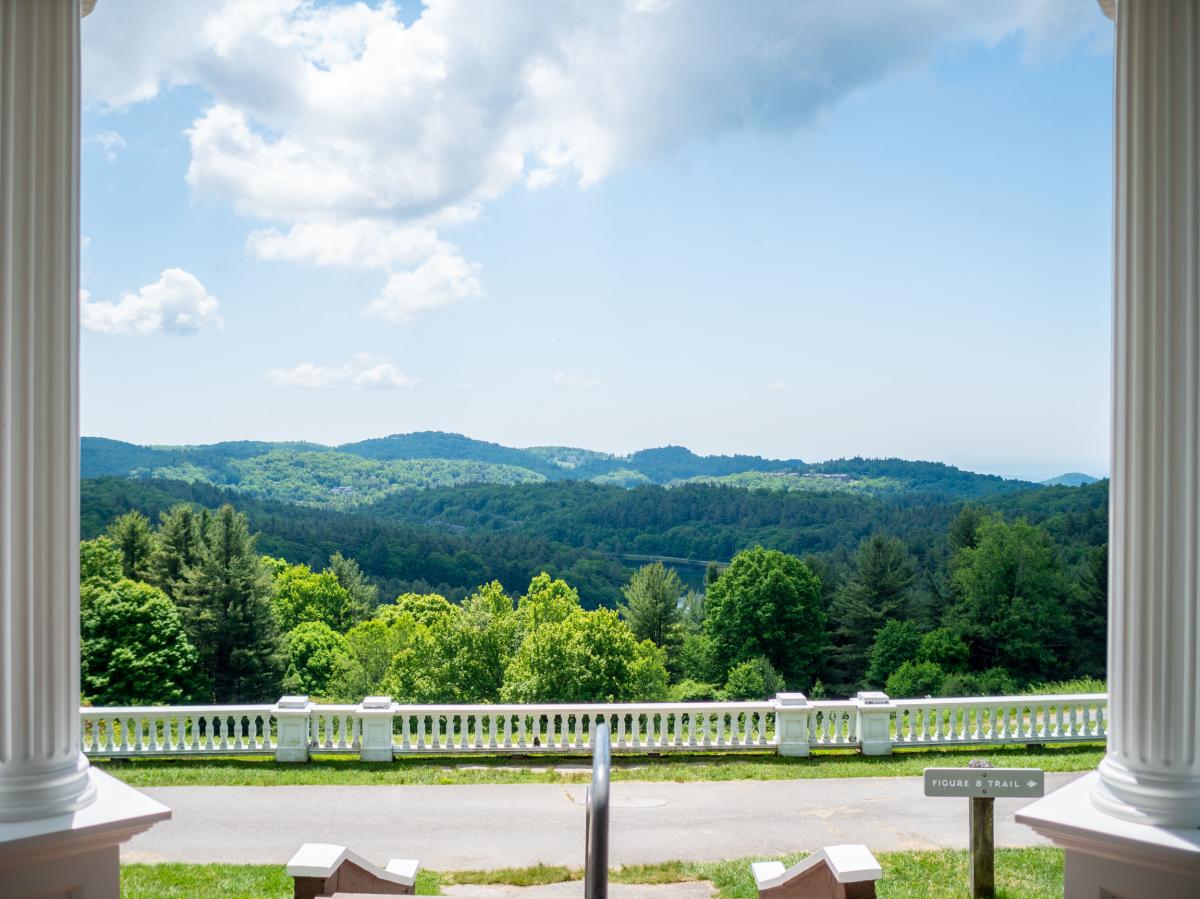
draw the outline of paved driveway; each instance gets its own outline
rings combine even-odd
[[[124,861],[283,863],[306,840],[345,844],[378,863],[394,857],[417,857],[426,868],[446,870],[485,869],[538,864],[582,866],[585,785],[517,785],[196,787],[149,788],[144,791],[173,809],[173,818],[134,838],[121,852]],[[836,843],[863,842],[876,851],[966,846],[968,799],[925,799],[921,777],[682,783],[613,783],[610,862],[614,865],[682,860],[712,861],[755,855],[772,856]],[[1030,800],[996,800],[996,842],[1003,847],[1044,844],[1030,828],[1015,823],[1012,814]],[[1080,774],[1048,774],[1047,791],[1057,789]]]

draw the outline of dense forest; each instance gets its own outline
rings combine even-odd
[[[120,615],[151,609],[164,618],[141,630],[175,633],[192,648],[173,660],[182,671],[195,664],[207,677],[178,676],[177,698],[259,697],[285,687],[348,701],[377,690],[416,699],[750,697],[786,687],[840,696],[869,685],[902,695],[997,693],[1059,678],[1103,677],[1108,482],[1046,487],[963,472],[940,464],[873,459],[770,467],[755,457],[694,457],[673,448],[620,458],[557,446],[518,451],[448,435],[409,435],[338,448],[248,443],[157,450],[99,440],[84,457],[90,477],[81,486],[85,559],[108,559],[84,596],[107,615],[85,614],[85,667],[96,701],[168,701],[126,687],[107,688],[102,674],[107,634],[140,632]],[[303,485],[340,482],[346,464],[375,479],[354,504],[341,509]],[[229,658],[260,659],[260,673],[213,681],[223,665],[203,653],[249,638],[253,651],[229,649]],[[238,544],[242,589],[214,598],[213,585],[229,583],[209,557]],[[248,616],[255,635],[218,637],[201,626]],[[187,554],[172,550],[181,515],[196,521]],[[600,646],[614,647],[598,680],[585,672]],[[546,471],[585,473],[608,466],[606,475],[547,477]],[[523,467],[514,452],[535,456],[542,470]],[[778,486],[777,480],[812,480],[811,486]],[[130,553],[159,561],[139,566]]]

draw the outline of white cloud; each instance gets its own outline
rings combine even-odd
[[[787,382],[780,380],[773,380],[767,384],[769,390],[776,391],[786,390],[789,386]]]
[[[555,384],[566,389],[582,389],[589,390],[598,387],[601,383],[599,378],[594,376],[580,376],[559,371],[553,374],[552,380]]]
[[[364,269],[382,268],[395,264],[416,264],[438,253],[453,253],[453,247],[438,238],[436,230],[428,226],[401,227],[385,220],[357,219],[340,222],[326,221],[298,223],[285,234],[273,228],[253,231],[248,238],[247,247],[259,257],[268,260],[299,262]]]
[[[83,142],[86,145],[94,145],[100,147],[107,162],[115,161],[118,149],[123,149],[126,145],[124,138],[117,132],[109,130],[96,133],[85,138]]]
[[[361,353],[343,365],[329,366],[310,363],[303,363],[289,369],[272,369],[267,374],[268,381],[275,386],[308,389],[331,389],[335,388],[366,389],[410,388],[420,382],[410,378],[398,369],[388,357]]]
[[[482,291],[473,266],[456,254],[438,253],[425,261],[413,270],[391,273],[383,290],[368,306],[366,311],[368,316],[396,323],[408,321],[418,313],[448,305],[469,297],[481,296]]]
[[[406,27],[394,2],[330,4],[307,0],[235,0],[182,4],[131,0],[100,5],[85,22],[85,84],[91,101],[119,108],[176,84],[196,84],[213,98],[187,131],[192,155],[186,177],[194,192],[222,199],[243,215],[276,225],[250,234],[247,249],[265,259],[378,269],[387,283],[368,311],[395,322],[481,291],[477,274],[440,232],[476,218],[487,203],[516,185],[593,184],[624,165],[730,132],[796,130],[840,99],[896,72],[922,66],[945,44],[995,43],[1020,33],[1030,55],[1112,31],[1094,0],[1011,0],[1001,3],[919,0],[869,4],[800,0],[769,0],[740,4],[719,0],[600,0],[516,4],[494,0],[428,0],[418,19]]]
[[[84,329],[104,334],[146,336],[155,334],[188,335],[203,329],[224,327],[219,312],[219,301],[208,293],[204,286],[193,274],[178,268],[165,269],[157,281],[144,286],[134,293],[125,293],[115,301],[92,301],[88,291],[81,291],[81,321]]]

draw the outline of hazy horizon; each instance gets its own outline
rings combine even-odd
[[[461,432],[446,432],[470,439],[520,449],[555,447],[601,452],[616,457],[626,457],[641,450],[658,449],[670,446],[683,447],[700,456],[731,456],[735,455],[756,456],[769,460],[796,460],[811,464],[858,456],[865,458],[903,458],[909,461],[940,462],[980,474],[998,475],[1007,478],[1037,482],[1072,473],[1080,473],[1103,479],[1108,477],[1108,472],[1099,473],[1076,467],[1066,467],[1043,473],[1039,470],[1030,470],[1029,474],[1012,473],[1015,470],[975,468],[945,459],[890,456],[877,456],[861,453],[825,458],[810,457],[799,454],[771,455],[745,449],[728,452],[710,452],[679,442],[640,446],[619,450],[561,442],[525,443],[510,443]],[[307,443],[331,448],[366,440],[417,433],[429,433],[432,429],[419,429],[414,431],[371,434],[350,439],[331,441],[316,440],[299,437],[265,438],[253,436],[228,438],[219,440],[180,441],[135,441],[108,434],[82,434],[88,438],[108,439],[145,446],[198,446],[232,442]]]

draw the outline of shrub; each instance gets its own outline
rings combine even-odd
[[[760,656],[740,664],[730,670],[724,689],[725,698],[732,700],[760,700],[774,695],[784,689],[785,685],[783,679],[766,658]]]
[[[902,664],[917,657],[921,646],[921,636],[917,627],[913,622],[890,619],[876,633],[875,640],[870,652],[870,661],[866,676],[867,683],[874,686],[884,683]]]
[[[694,702],[713,701],[719,699],[721,691],[716,685],[697,681],[689,679],[685,679],[669,688],[669,700],[673,702]]]
[[[905,661],[887,679],[885,691],[892,698],[909,698],[936,695],[940,692],[945,675],[941,668],[936,663]]]

